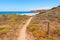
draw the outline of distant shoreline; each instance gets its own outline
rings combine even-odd
[[[33,15],[38,14],[38,12],[34,12],[28,11],[3,11],[1,12],[0,10],[0,14],[12,14],[23,15]]]

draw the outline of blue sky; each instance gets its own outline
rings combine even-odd
[[[60,0],[0,0],[0,11],[27,11],[32,10],[43,9],[47,9],[60,5]]]

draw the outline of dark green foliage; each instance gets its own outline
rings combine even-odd
[[[58,6],[59,8],[60,6],[60,5]]]
[[[10,31],[12,29],[10,28],[0,28],[0,35],[4,34]]]
[[[54,32],[54,33],[59,35],[60,37],[60,29],[56,29]]]
[[[56,9],[58,7],[54,7],[50,10]]]

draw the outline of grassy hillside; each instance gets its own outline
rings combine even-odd
[[[8,14],[10,15],[5,14],[4,15],[0,15],[0,40],[16,40],[16,39],[18,35],[18,30],[20,30],[20,28],[24,25],[27,20],[28,18],[29,20],[29,16],[24,15],[20,15]]]
[[[34,17],[31,22],[29,26],[28,25],[27,29],[30,34],[32,34],[32,36],[33,36],[35,40],[60,40],[60,6],[56,7],[55,7],[51,9],[50,9],[46,12],[43,13],[43,12],[40,13],[35,16]]]

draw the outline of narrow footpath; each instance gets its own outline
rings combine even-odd
[[[19,35],[17,39],[18,40],[27,40],[27,36],[26,29],[33,17],[30,17],[26,23],[22,28],[19,33]]]

